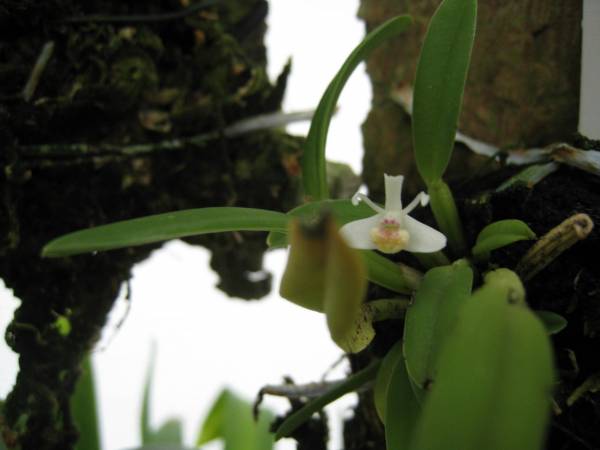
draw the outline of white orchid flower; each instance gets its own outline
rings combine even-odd
[[[365,194],[357,193],[352,197],[352,203],[356,206],[360,201],[364,202],[378,214],[370,217],[347,223],[340,229],[340,233],[351,247],[359,249],[377,249],[382,252],[392,254],[403,250],[420,253],[429,253],[438,251],[446,246],[446,237],[440,232],[427,225],[420,222],[407,215],[420,203],[422,207],[427,205],[429,201],[429,196],[421,191],[406,208],[402,207],[401,193],[404,176],[392,176],[385,174],[385,209],[372,202]]]

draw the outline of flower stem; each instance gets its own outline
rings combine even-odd
[[[456,256],[463,256],[467,254],[467,248],[462,225],[454,199],[451,191],[447,184],[441,178],[429,184],[428,191],[430,198],[431,208],[435,218],[441,231],[446,235],[451,252]]]

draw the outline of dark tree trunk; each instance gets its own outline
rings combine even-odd
[[[7,443],[27,450],[71,449],[78,438],[69,409],[69,398],[76,383],[82,358],[94,345],[123,282],[129,278],[132,265],[146,257],[157,245],[93,255],[48,260],[39,258],[42,246],[53,238],[70,231],[149,214],[204,206],[231,205],[287,210],[296,203],[296,175],[293,170],[301,143],[279,132],[257,132],[229,140],[220,135],[226,125],[247,117],[278,110],[285,86],[286,72],[273,86],[266,77],[263,40],[267,3],[262,0],[222,2],[172,17],[168,13],[182,11],[183,1],[161,0],[141,2],[56,0],[43,2],[29,1],[0,1],[0,133],[2,145],[0,156],[0,276],[22,302],[6,334],[7,343],[19,354],[20,373],[3,411],[2,433]],[[259,298],[270,290],[270,277],[258,282],[247,278],[247,273],[261,270],[265,236],[243,233],[188,239],[213,251],[212,265],[222,278],[219,287],[231,295],[246,298]],[[46,42],[55,47],[34,88],[24,97],[23,89]],[[59,314],[69,318],[73,330],[63,336],[54,324]],[[177,150],[163,150],[159,143],[175,139],[183,142]],[[187,137],[216,132],[208,141],[190,142]],[[148,152],[128,154],[134,144],[149,144]]]

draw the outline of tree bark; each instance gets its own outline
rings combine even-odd
[[[68,406],[83,357],[93,348],[123,282],[129,279],[131,267],[158,245],[84,256],[47,260],[39,256],[44,243],[61,234],[114,221],[187,208],[222,205],[256,207],[286,211],[296,204],[297,175],[294,170],[301,142],[280,132],[255,132],[235,139],[222,136],[225,126],[246,117],[279,110],[287,72],[273,86],[266,75],[263,39],[267,6],[264,0],[219,2],[197,8],[206,2],[159,0],[143,2],[54,0],[46,2],[0,1],[0,80],[2,104],[0,108],[1,163],[0,182],[0,276],[22,302],[6,334],[7,343],[19,354],[20,371],[2,414],[2,433],[7,443],[18,448],[41,450],[73,448],[78,435]],[[247,273],[261,270],[265,235],[239,233],[187,239],[213,250],[212,266],[222,275],[219,287],[231,295],[256,299],[268,293],[271,279],[250,280]],[[171,151],[162,143],[208,133],[217,136],[199,143],[190,142]],[[71,331],[63,336],[54,324],[60,314],[70,321]],[[138,143],[150,148],[149,152],[133,155],[124,150]],[[31,70],[42,49],[49,58],[41,68]]]

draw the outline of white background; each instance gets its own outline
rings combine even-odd
[[[276,293],[286,256],[284,251],[271,252],[266,259],[266,267],[276,274],[273,294],[261,302],[248,302],[227,298],[214,287],[218,280],[208,267],[208,251],[172,241],[133,270],[131,310],[120,331],[114,328],[125,310],[123,298],[119,301],[93,360],[98,382],[103,445],[105,450],[117,450],[138,445],[140,441],[138,428],[143,383],[152,343],[156,344],[157,352],[152,403],[152,418],[155,426],[172,416],[184,419],[186,444],[192,444],[204,415],[221,388],[228,385],[251,401],[262,385],[280,383],[283,375],[292,375],[297,383],[317,381],[341,354],[331,341],[322,315],[302,309],[279,298]],[[274,80],[289,57],[293,56],[293,67],[284,104],[285,112],[314,108],[326,86],[349,53],[364,35],[364,25],[355,18],[358,0],[314,0],[298,2],[289,0],[271,0],[267,41],[270,77]],[[340,100],[340,109],[332,124],[328,142],[328,159],[348,161],[359,173],[362,156],[360,126],[370,104],[370,86],[361,66],[349,82]],[[16,358],[2,341],[0,345],[0,398],[4,398],[13,385],[17,364]],[[4,331],[18,302],[3,288],[0,292],[0,330]],[[333,408],[332,426],[348,413],[350,400],[346,399]],[[305,134],[309,124],[297,124],[289,128],[294,133]],[[332,448],[340,448],[339,426],[335,426]],[[270,401],[269,405],[284,410],[287,403]],[[290,442],[284,442],[277,448],[295,448]],[[345,366],[337,369],[338,376],[344,373]]]

